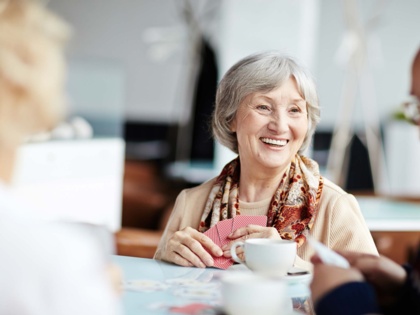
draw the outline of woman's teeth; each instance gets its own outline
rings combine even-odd
[[[286,140],[278,140],[266,138],[261,138],[261,141],[268,144],[271,144],[279,146],[284,146],[286,145],[288,141]]]

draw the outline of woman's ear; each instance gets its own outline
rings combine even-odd
[[[233,133],[237,132],[236,131],[236,117],[234,117],[230,124],[230,131]]]

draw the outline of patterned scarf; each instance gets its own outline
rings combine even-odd
[[[268,212],[268,221],[267,226],[276,227],[282,239],[294,239],[300,247],[305,241],[304,231],[312,229],[323,187],[323,179],[320,175],[318,165],[315,161],[300,155],[296,155],[288,170],[282,178],[278,187],[271,200]],[[199,231],[204,232],[222,220],[232,218],[240,214],[240,205],[238,197],[240,170],[239,156],[227,164],[218,177],[209,195],[200,223]]]

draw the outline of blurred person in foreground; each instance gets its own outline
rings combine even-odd
[[[412,261],[402,266],[383,256],[375,256],[351,252],[340,252],[350,263],[351,269],[345,269],[323,264],[316,254],[311,260],[314,264],[314,276],[311,286],[312,296],[317,315],[344,314],[352,315],[367,314],[420,314],[420,246],[413,256]],[[416,55],[412,66],[410,95],[414,98],[414,102],[405,104],[409,107],[410,119],[420,127],[420,49]]]
[[[0,0],[0,256],[1,281],[0,286],[0,314],[39,315],[105,315],[113,315],[120,314],[119,298],[111,283],[109,258],[103,245],[105,239],[102,232],[88,225],[55,221],[51,218],[42,217],[40,213],[13,193],[13,168],[18,149],[25,139],[33,134],[51,129],[63,114],[63,99],[65,71],[63,47],[69,34],[68,26],[45,8],[41,1],[21,0]]]
[[[219,176],[197,187],[185,190],[180,193],[154,258],[171,262],[182,266],[211,267],[214,263],[213,257],[231,257],[230,247],[233,242],[250,238],[292,239],[296,241],[298,249],[295,266],[311,270],[310,258],[314,251],[306,242],[305,233],[309,233],[331,249],[354,250],[377,255],[377,250],[361,213],[356,199],[319,174],[318,163],[302,155],[310,143],[320,116],[320,111],[315,84],[309,73],[292,59],[275,51],[255,54],[244,58],[229,69],[218,86],[212,124],[213,134],[220,143],[239,155],[226,165]],[[221,248],[203,233],[218,222],[240,215],[266,215],[269,219],[266,227],[251,225],[233,231],[230,236],[231,242]]]

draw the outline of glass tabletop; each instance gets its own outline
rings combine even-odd
[[[122,302],[125,315],[172,314],[223,315],[222,302],[220,290],[220,279],[224,272],[236,272],[231,270],[222,270],[214,268],[203,269],[178,266],[157,260],[114,255],[112,260],[123,270],[123,287]],[[310,293],[307,283],[301,283],[297,281],[288,281],[288,295],[292,299],[293,307],[297,314],[315,314],[310,300]]]

